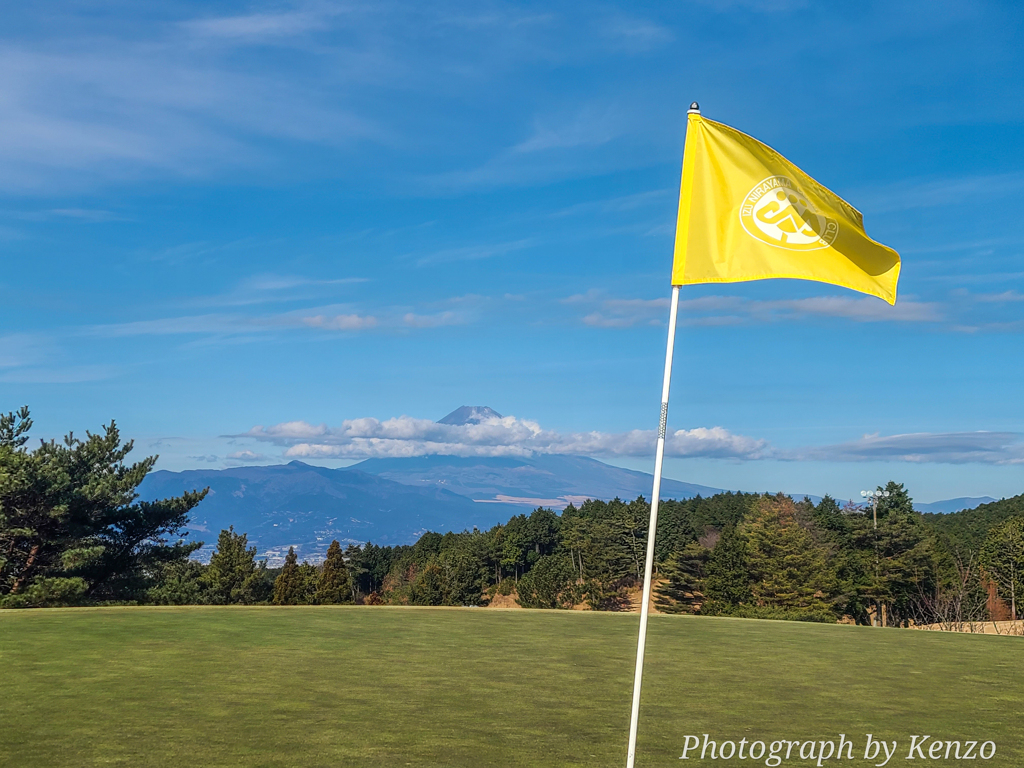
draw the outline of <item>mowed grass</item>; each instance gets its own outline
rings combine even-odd
[[[96,766],[302,766],[619,766],[624,761],[638,615],[608,613],[335,607],[305,608],[196,608],[76,609],[0,612],[0,765],[46,768]],[[888,765],[902,765],[909,734],[996,741],[996,759],[963,764],[1024,766],[1024,639],[732,619],[652,616],[637,765],[644,766],[690,765],[678,761],[687,734],[709,733],[720,739],[831,739],[843,732],[861,746],[865,733],[900,742],[901,752]],[[752,765],[752,761],[718,761],[703,765]],[[872,765],[856,753],[854,764]]]

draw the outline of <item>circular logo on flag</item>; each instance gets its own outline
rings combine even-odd
[[[745,197],[740,207],[740,220],[745,231],[754,238],[769,245],[792,250],[813,250],[828,247],[834,242],[839,230],[838,224],[835,220],[815,211],[804,194],[794,184],[788,177],[772,176],[758,183]]]

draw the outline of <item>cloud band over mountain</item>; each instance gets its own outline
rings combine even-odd
[[[538,423],[510,416],[488,419],[478,424],[442,424],[429,420],[403,416],[382,421],[371,418],[346,420],[339,426],[314,425],[301,421],[283,423],[269,427],[257,426],[243,436],[287,446],[285,455],[294,458],[387,458],[433,455],[473,456],[528,456],[536,454],[552,454],[631,457],[652,455],[656,441],[655,430],[634,430],[623,433],[584,432],[564,433],[543,429]],[[705,457],[739,459],[764,458],[769,448],[766,441],[734,434],[720,427],[702,428],[671,431],[666,444],[666,455],[674,457]]]
[[[312,459],[351,459],[412,457],[438,455],[469,457],[526,457],[538,454],[573,455],[614,458],[653,456],[656,443],[655,430],[634,430],[618,433],[594,431],[565,433],[542,428],[537,422],[512,416],[488,418],[473,424],[444,424],[429,420],[402,416],[381,421],[372,417],[346,420],[339,426],[316,425],[303,421],[284,422],[273,426],[257,426],[237,438],[245,437],[282,446],[284,457]],[[952,464],[976,463],[1006,465],[1024,463],[1024,445],[1019,434],[1011,432],[972,432],[922,433],[884,436],[875,434],[844,443],[789,449],[774,447],[765,439],[736,434],[718,426],[669,431],[666,444],[666,456],[674,458],[708,458],[742,460],[945,463]]]

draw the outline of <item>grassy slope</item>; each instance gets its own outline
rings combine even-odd
[[[615,766],[623,763],[637,617],[633,615],[565,612],[338,608],[135,608],[0,612],[0,764],[16,766],[367,766]],[[843,731],[860,743],[867,732],[906,742],[908,734],[996,740],[1000,752],[988,765],[1024,765],[1024,683],[1019,662],[1024,649],[1021,639],[838,626],[654,615],[651,627],[638,766],[677,765],[685,734],[709,731],[723,739],[828,739]]]

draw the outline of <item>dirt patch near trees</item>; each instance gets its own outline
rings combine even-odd
[[[517,600],[517,593],[513,590],[508,596],[496,593],[492,596],[485,607],[503,609],[522,609]],[[628,602],[627,606],[622,609],[626,612],[635,612],[639,613],[642,600],[642,588],[638,586],[627,590],[626,595]],[[668,582],[665,580],[655,580],[649,607],[650,614],[660,613],[655,604],[655,600],[659,587]],[[584,602],[573,606],[572,610],[580,610],[585,611],[592,610],[589,604]]]
[[[516,592],[514,592],[508,595],[495,594],[490,600],[486,607],[491,608],[514,609],[522,609],[517,600]]]
[[[642,587],[638,586],[628,590],[629,605],[626,612],[640,612],[642,603]],[[649,614],[656,614],[661,613],[657,608],[655,604],[655,599],[661,586],[667,583],[667,580],[656,580],[653,581],[652,592],[649,604]]]
[[[921,630],[943,631],[978,634],[990,634],[1016,636],[1024,636],[1024,621],[1019,621],[953,622],[922,625],[914,625],[910,628]]]

